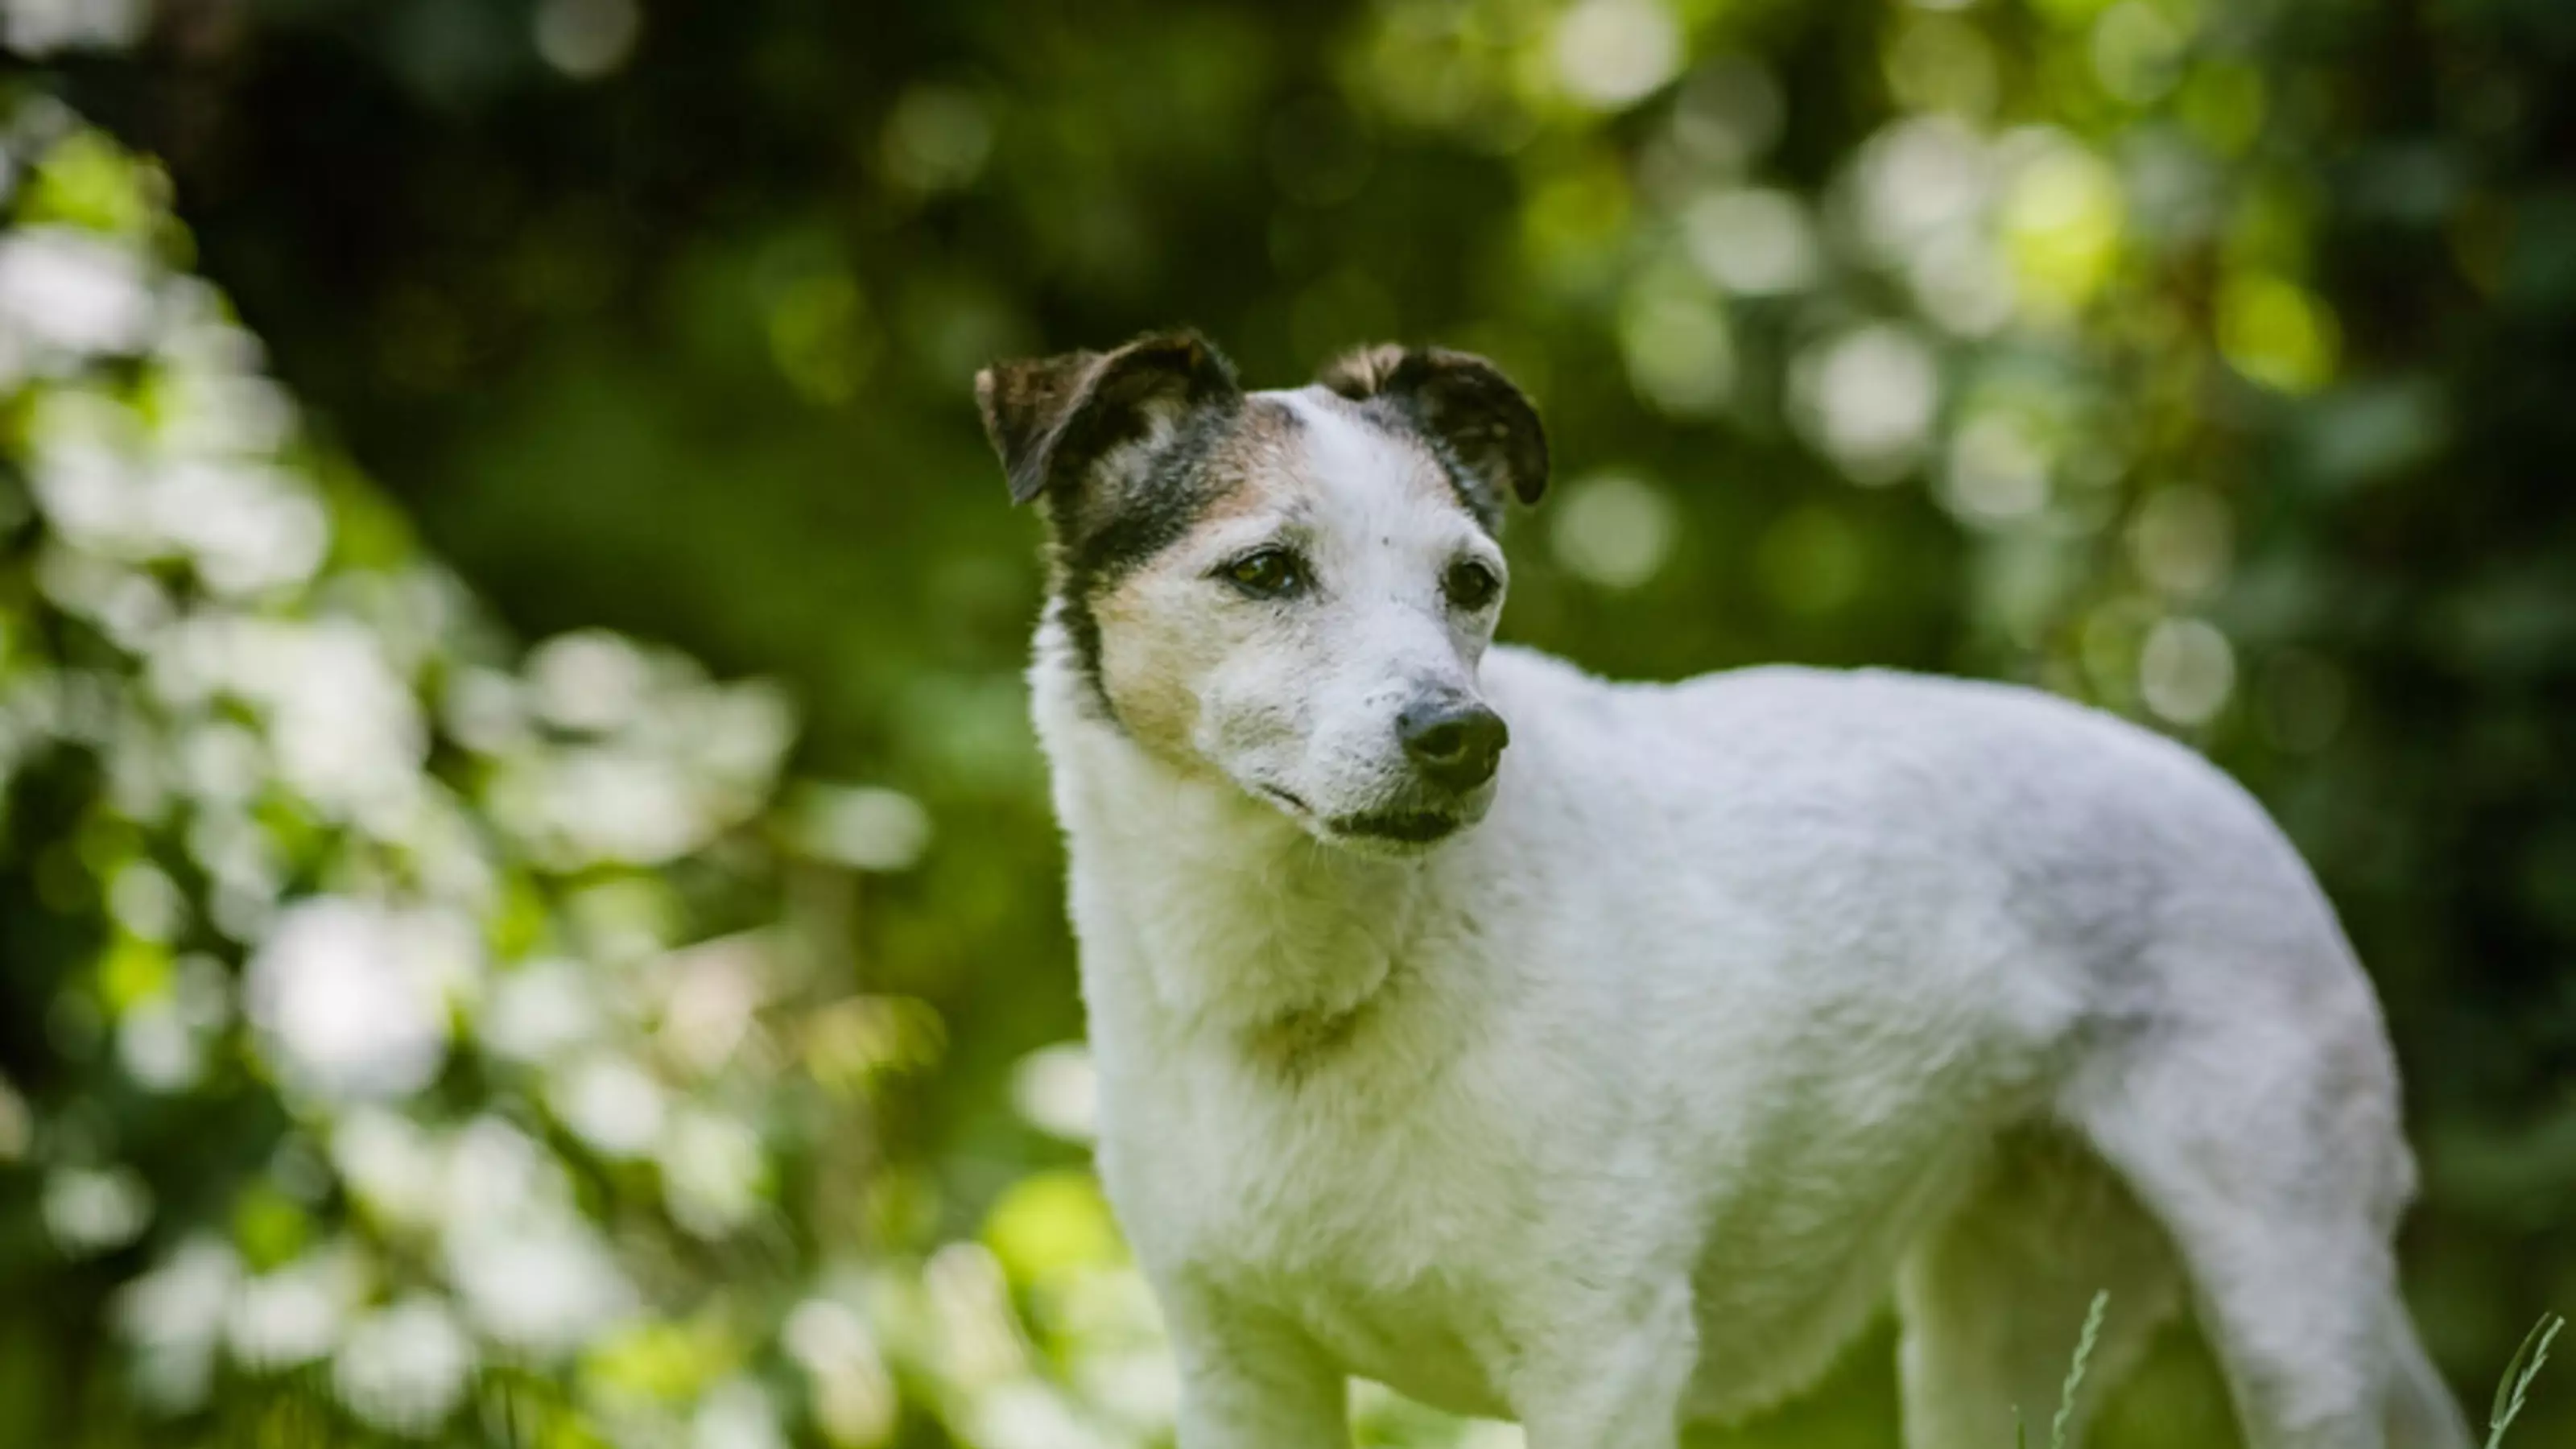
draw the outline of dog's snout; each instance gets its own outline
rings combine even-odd
[[[1473,788],[1493,776],[1509,737],[1506,723],[1491,710],[1470,700],[1447,698],[1409,705],[1398,717],[1397,727],[1404,749],[1418,772],[1434,783],[1457,791]]]

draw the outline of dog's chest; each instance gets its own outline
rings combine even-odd
[[[1461,1413],[1500,1413],[1495,1371],[1509,1356],[1496,1303],[1511,1287],[1490,1277],[1493,1265],[1516,1261],[1504,1245],[1520,1233],[1519,1192],[1504,1133],[1439,1080],[1398,1084],[1364,1071],[1365,1060],[1309,1061],[1298,1067],[1244,1059],[1175,1062],[1112,1097],[1104,1150],[1113,1193],[1141,1248],[1174,1270],[1192,1273],[1227,1295],[1287,1315],[1350,1370]],[[1328,1042],[1309,1050],[1365,1052],[1368,1043]]]

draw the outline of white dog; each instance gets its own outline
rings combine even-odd
[[[2172,1309],[2195,1308],[2255,1449],[2455,1449],[2468,1439],[2395,1290],[2390,1237],[2413,1180],[2375,996],[2309,873],[2251,798],[2182,746],[2026,689],[1881,673],[1765,668],[1658,686],[1607,684],[1544,656],[1489,644],[1507,577],[1498,516],[1543,491],[1548,450],[1528,401],[1487,362],[1442,350],[1367,349],[1300,390],[1246,393],[1211,346],[1186,333],[987,370],[977,392],[1015,499],[1044,507],[1054,594],[1036,639],[1034,706],[1071,852],[1071,903],[1102,1090],[1100,1164],[1112,1202],[1163,1304],[1182,1373],[1181,1449],[1326,1449],[1347,1444],[1346,1374],[1461,1413],[1520,1419],[1534,1449],[1672,1449],[1683,1425],[1744,1417],[1807,1384],[1896,1286],[1907,1442],[1918,1449],[2009,1449],[2017,1413],[2045,1424],[2090,1297],[2112,1295],[2091,1385],[2107,1385]]]

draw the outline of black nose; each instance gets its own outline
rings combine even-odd
[[[1418,772],[1432,782],[1454,790],[1468,790],[1491,778],[1509,738],[1506,723],[1494,712],[1478,704],[1453,698],[1422,702],[1407,707],[1398,717],[1397,729],[1406,752]]]

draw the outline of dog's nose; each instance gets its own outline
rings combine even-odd
[[[1397,726],[1404,749],[1419,773],[1440,786],[1463,791],[1481,784],[1493,775],[1509,737],[1506,723],[1490,709],[1467,700],[1445,699],[1409,705],[1398,717]]]

